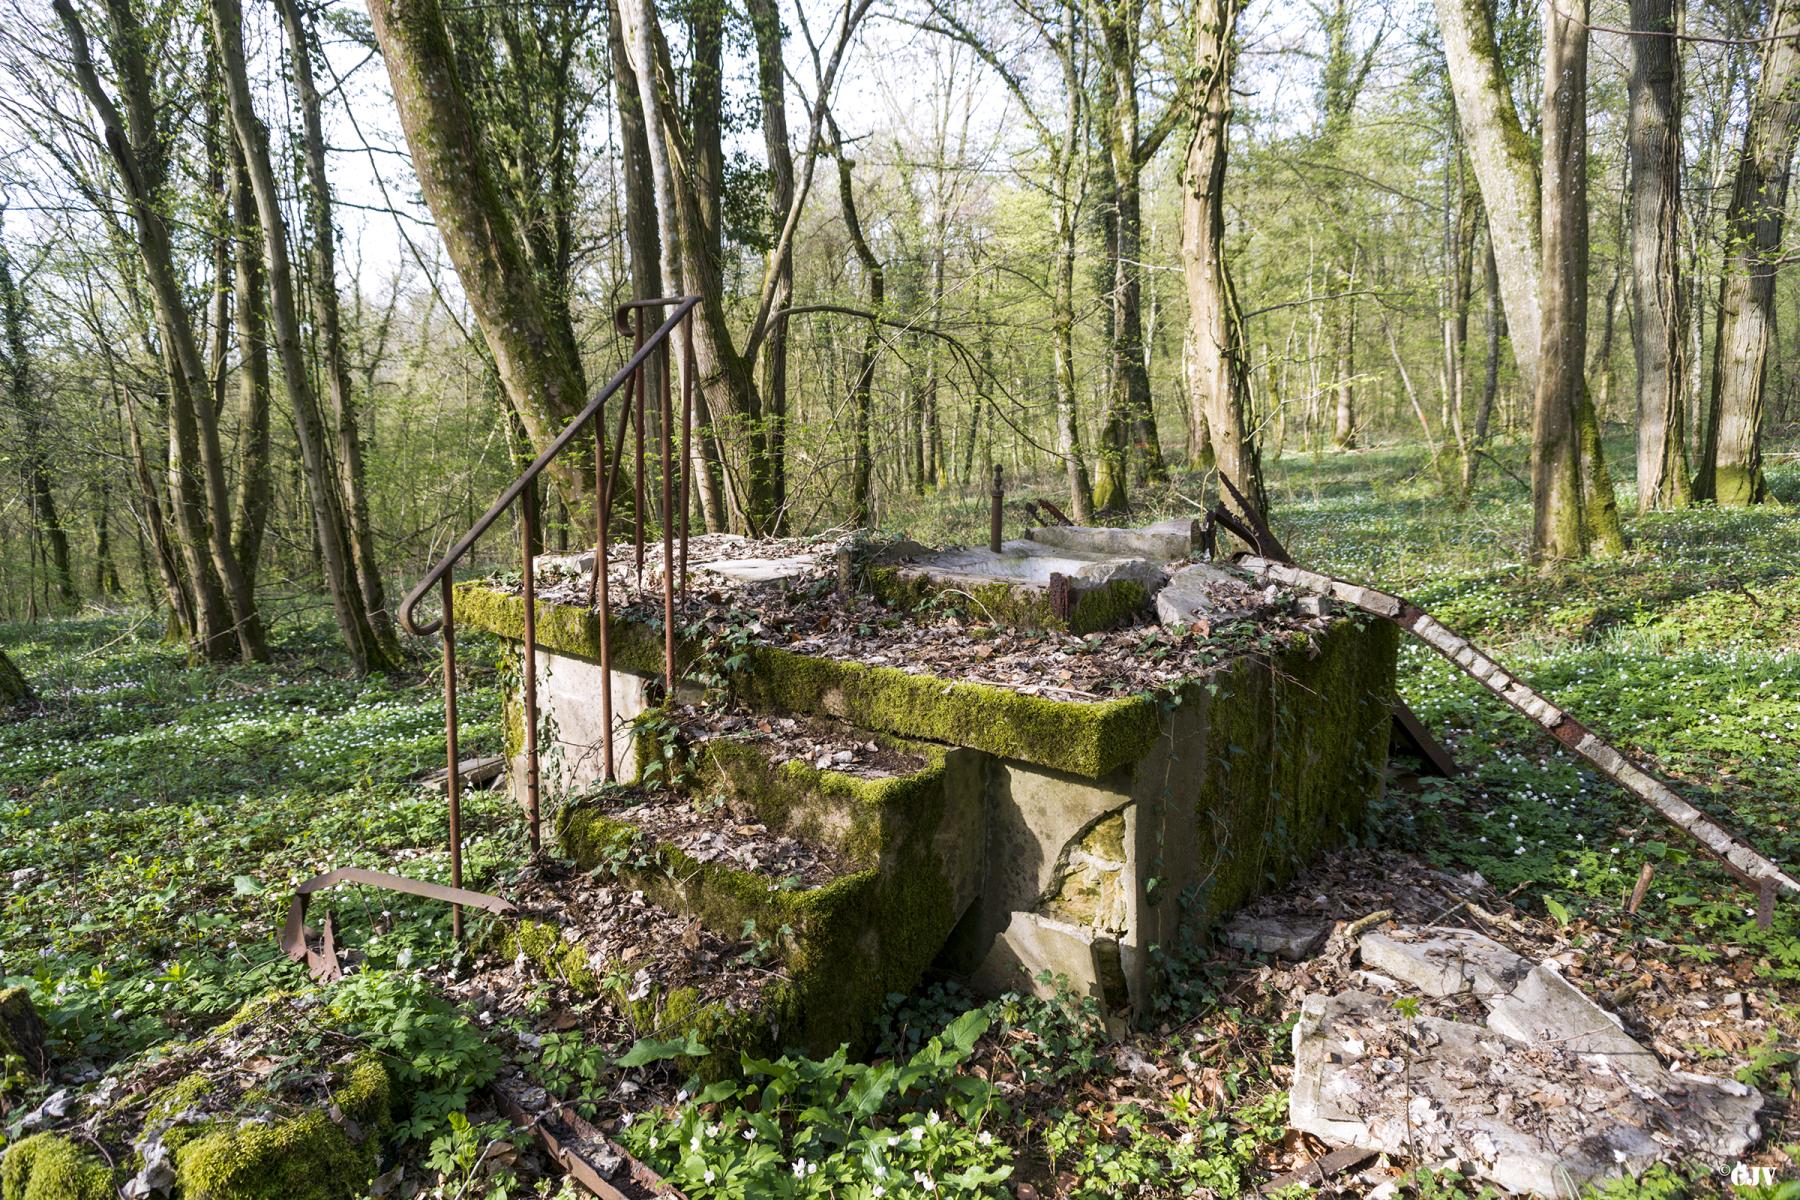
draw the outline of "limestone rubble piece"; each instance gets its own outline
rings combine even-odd
[[[1292,961],[1304,960],[1316,950],[1329,931],[1322,922],[1292,921],[1240,915],[1224,926],[1224,938],[1228,945],[1247,952],[1273,955]]]
[[[693,564],[691,569],[698,573],[714,574],[737,582],[750,583],[773,582],[803,577],[820,563],[819,554],[807,553],[781,558],[724,558],[713,561]]]
[[[1533,967],[1529,961],[1479,933],[1456,928],[1433,928],[1423,930],[1405,929],[1364,933],[1359,946],[1364,966],[1386,974],[1429,997],[1445,997],[1472,990],[1479,998],[1510,993]]]
[[[1255,588],[1221,568],[1207,563],[1194,563],[1176,570],[1165,587],[1157,593],[1155,602],[1158,619],[1163,625],[1190,625],[1202,620],[1216,624],[1254,616],[1262,600]]]
[[[1077,526],[1051,526],[1027,530],[1027,540],[1087,555],[1140,557],[1163,562],[1188,558],[1200,544],[1198,521],[1190,519],[1175,518],[1135,529]]]
[[[1358,991],[1306,997],[1294,1035],[1295,1068],[1289,1108],[1292,1127],[1330,1140],[1425,1161],[1459,1156],[1479,1174],[1512,1191],[1562,1196],[1608,1176],[1639,1173],[1656,1160],[1696,1156],[1731,1161],[1759,1140],[1760,1092],[1731,1080],[1670,1071],[1549,964],[1533,962],[1474,932],[1434,928],[1365,934],[1360,945],[1364,966],[1402,979],[1408,989],[1435,998],[1471,993],[1489,1011],[1486,1025],[1402,1013],[1395,998]]]

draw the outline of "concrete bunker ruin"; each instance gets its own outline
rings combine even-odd
[[[599,617],[588,600],[594,555],[538,558],[535,618],[540,794],[564,852],[586,871],[604,867],[657,903],[730,938],[753,926],[776,941],[789,986],[761,1012],[781,1041],[820,1050],[854,1040],[889,992],[910,990],[929,968],[965,977],[980,991],[1047,991],[1062,980],[1119,1021],[1154,1011],[1163,957],[1201,937],[1217,918],[1354,833],[1383,786],[1394,692],[1396,628],[1196,561],[1198,524],[1180,520],[1137,530],[1054,527],[989,550],[859,540],[832,544],[695,536],[689,547],[690,589],[675,612],[676,694],[662,695],[665,648],[659,555],[649,546],[641,571],[629,545],[611,553],[609,644],[615,783],[604,783]],[[458,626],[495,635],[516,651],[524,634],[524,599],[491,580],[456,586]],[[527,770],[517,653],[507,698],[508,787],[523,800]]]

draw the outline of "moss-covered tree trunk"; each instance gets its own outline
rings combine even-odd
[[[1587,544],[1583,514],[1581,460],[1576,428],[1584,400],[1583,370],[1586,346],[1588,232],[1586,175],[1586,0],[1565,0],[1568,9],[1551,13],[1546,30],[1546,74],[1543,107],[1544,166],[1540,356],[1532,442],[1533,556],[1544,563],[1585,557]]]
[[[577,349],[542,290],[512,213],[508,211],[457,70],[455,54],[437,0],[370,0],[368,7],[422,191],[479,324],[510,404],[536,447],[546,446],[586,404],[585,382]],[[550,469],[566,499],[580,502],[592,494],[592,460],[579,442]]]
[[[33,697],[33,693],[23,674],[3,651],[0,651],[0,705],[8,706],[30,701]]]
[[[1189,459],[1197,464],[1204,456],[1196,437],[1209,437],[1214,466],[1261,512],[1268,510],[1258,448],[1249,410],[1248,372],[1242,318],[1224,254],[1224,188],[1231,109],[1230,84],[1235,58],[1235,23],[1241,9],[1240,0],[1199,0],[1194,10],[1191,108],[1192,122],[1182,182],[1182,258],[1190,314],[1186,361],[1190,426]]]
[[[237,406],[236,482],[232,502],[232,548],[248,577],[254,581],[272,500],[270,469],[270,368],[268,352],[266,304],[260,228],[248,174],[241,153],[233,146],[232,207],[235,227],[234,282],[236,318],[240,356]]]
[[[1674,0],[1632,0],[1628,140],[1631,188],[1632,325],[1638,383],[1636,449],[1637,498],[1640,511],[1686,507],[1692,496],[1685,444],[1685,321],[1681,255],[1680,57],[1673,37],[1678,33]]]
[[[1763,50],[1761,74],[1746,128],[1725,225],[1725,263],[1722,271],[1712,382],[1695,495],[1727,505],[1757,504],[1766,498],[1760,446],[1764,414],[1768,353],[1774,330],[1774,300],[1788,185],[1800,127],[1800,1],[1780,0],[1773,12]]]
[[[43,434],[43,414],[31,375],[29,346],[26,331],[26,304],[13,276],[10,256],[3,242],[4,230],[0,227],[0,335],[4,341],[4,362],[7,400],[16,416],[21,444],[16,448],[20,456],[35,536],[41,537],[62,604],[73,607],[78,597],[70,559],[69,538],[61,520],[51,480],[52,470]],[[0,203],[0,217],[4,216],[4,205]]]

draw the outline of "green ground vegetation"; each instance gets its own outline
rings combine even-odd
[[[0,628],[0,645],[33,684],[39,707],[0,724],[0,986],[27,987],[60,1055],[105,1065],[198,1034],[269,989],[309,986],[272,940],[291,885],[315,870],[347,862],[446,877],[443,801],[408,780],[441,756],[441,697],[426,649],[403,678],[354,680],[317,613],[275,625],[276,661],[265,667],[194,667],[140,616],[118,614]],[[1222,1047],[1148,1105],[1133,1090],[1082,1003],[1007,998],[983,1004],[942,985],[889,1000],[872,1058],[744,1058],[733,1076],[668,1094],[622,1130],[621,1137],[692,1196],[1006,1195],[1017,1182],[1075,1197],[1248,1192],[1282,1134],[1289,1005],[1245,987],[1228,965],[1199,956],[1136,1047],[1167,1062]],[[1524,564],[1527,496],[1513,477],[1493,469],[1466,507],[1448,502],[1417,449],[1378,449],[1271,462],[1277,528],[1302,562],[1403,593],[1497,653],[1523,677],[1621,746],[1652,761],[1690,797],[1786,864],[1800,863],[1794,808],[1800,732],[1800,467],[1791,454],[1770,454],[1774,506],[1628,517],[1631,554],[1545,576]],[[1407,849],[1486,878],[1581,937],[1595,927],[1647,958],[1732,972],[1763,999],[1777,1031],[1748,1073],[1781,1104],[1791,1103],[1800,1053],[1800,909],[1782,904],[1770,931],[1757,929],[1746,897],[1662,824],[1426,650],[1402,646],[1399,690],[1471,770],[1393,797],[1372,814],[1363,844]],[[370,953],[369,969],[331,991],[375,1044],[399,1048],[426,1003],[419,973],[454,961],[443,911],[424,902],[352,892],[338,901],[342,930]],[[489,1069],[477,1036],[438,1010],[439,1060],[461,1064],[422,1112],[395,1116],[399,1144],[438,1145],[447,1164],[479,1158],[460,1087]],[[493,883],[522,857],[522,827],[498,795],[468,797],[468,877]],[[497,671],[474,661],[464,677],[464,748],[497,750],[502,739]],[[981,538],[979,506],[949,496],[913,536]],[[1659,1172],[1637,1195],[1713,1194],[1724,1185],[1700,1167]],[[1407,1196],[1478,1196],[1480,1188],[1444,1174],[1413,1179]],[[1658,865],[1653,890],[1636,922],[1622,908],[1643,863]],[[1141,519],[1180,508],[1188,479]],[[1498,454],[1517,471],[1523,448],[1504,445]]]

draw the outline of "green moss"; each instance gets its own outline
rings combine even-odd
[[[829,660],[765,647],[757,649],[735,686],[750,707],[825,714],[846,720],[857,727],[974,748],[1094,779],[1141,759],[1157,738],[1156,706],[1146,697],[1094,702],[1054,701],[984,684],[950,683],[936,677],[910,675],[898,669]]]
[[[890,748],[923,758],[925,766],[906,775],[872,779],[814,767],[797,759],[774,765],[760,746],[720,736],[703,742],[693,755],[696,794],[728,797],[738,811],[753,812],[762,823],[781,833],[830,848],[861,866],[877,865],[884,839],[883,816],[904,811],[914,796],[944,787],[946,752],[939,746],[884,737],[879,739]]]
[[[862,869],[812,889],[785,889],[766,876],[722,863],[700,863],[673,846],[647,844],[638,830],[587,804],[566,809],[560,833],[564,850],[584,869],[608,865],[662,906],[691,914],[720,936],[737,939],[750,922],[759,937],[775,940],[792,985],[782,996],[766,999],[759,1014],[766,1037],[815,1053],[828,1053],[841,1043],[863,1044],[867,1025],[889,992],[910,990],[938,951],[959,914],[933,842],[943,820],[946,802],[940,751],[940,765],[913,776],[870,782],[808,768],[771,772],[778,778],[801,779],[855,811],[846,828]],[[710,1037],[696,1025],[695,1032],[718,1055],[715,1039],[728,1034],[738,1046],[750,1039],[743,1014],[735,1014]],[[748,747],[722,748],[728,757]],[[717,1024],[724,1016],[715,1013],[704,1018]]]
[[[8,1146],[0,1160],[0,1200],[115,1200],[114,1172],[93,1152],[60,1135],[43,1132]]]
[[[496,927],[497,950],[506,957],[522,957],[535,964],[544,974],[562,981],[579,992],[591,995],[598,993],[599,982],[579,944],[567,942],[561,937],[558,927],[542,922],[523,919]]]
[[[598,661],[601,653],[598,615],[584,606],[540,601],[536,605],[535,631],[539,648]],[[523,641],[524,611],[523,598],[473,581],[455,586],[455,616],[459,628],[481,630],[514,641]],[[614,615],[609,623],[609,655],[614,668],[646,674],[661,674],[664,664],[664,647],[660,628]],[[692,656],[690,648],[678,645],[678,671],[685,668]]]
[[[906,573],[893,566],[874,566],[865,573],[870,592],[893,607],[911,610],[928,604],[951,609],[974,621],[1021,629],[1057,630],[1083,634],[1119,626],[1145,607],[1148,597],[1142,585],[1128,581],[1113,581],[1093,586],[1076,586],[1073,609],[1067,620],[1054,615],[1047,588],[1038,584],[1000,580],[978,583],[939,584],[916,572]]]
[[[0,1094],[4,1094],[16,1084],[29,1082],[39,1077],[40,1071],[47,1066],[48,1054],[45,1044],[45,1030],[25,987],[0,988]]]
[[[327,1111],[315,1109],[270,1122],[242,1122],[221,1118],[198,1128],[195,1136],[185,1138],[175,1152],[178,1187],[183,1200],[351,1200],[365,1194],[377,1168],[379,1147],[390,1122],[390,1082],[377,1056],[364,1054],[350,1063],[344,1084],[335,1090],[331,1100],[344,1119],[336,1123]]]
[[[1244,902],[1267,885],[1282,881],[1326,847],[1359,829],[1367,803],[1381,793],[1394,694],[1394,663],[1399,630],[1385,622],[1359,620],[1336,623],[1315,646],[1290,648],[1270,663],[1246,658],[1233,665],[1207,702],[1207,749],[1199,800],[1199,867],[1202,895],[1198,916],[1202,924]]]

